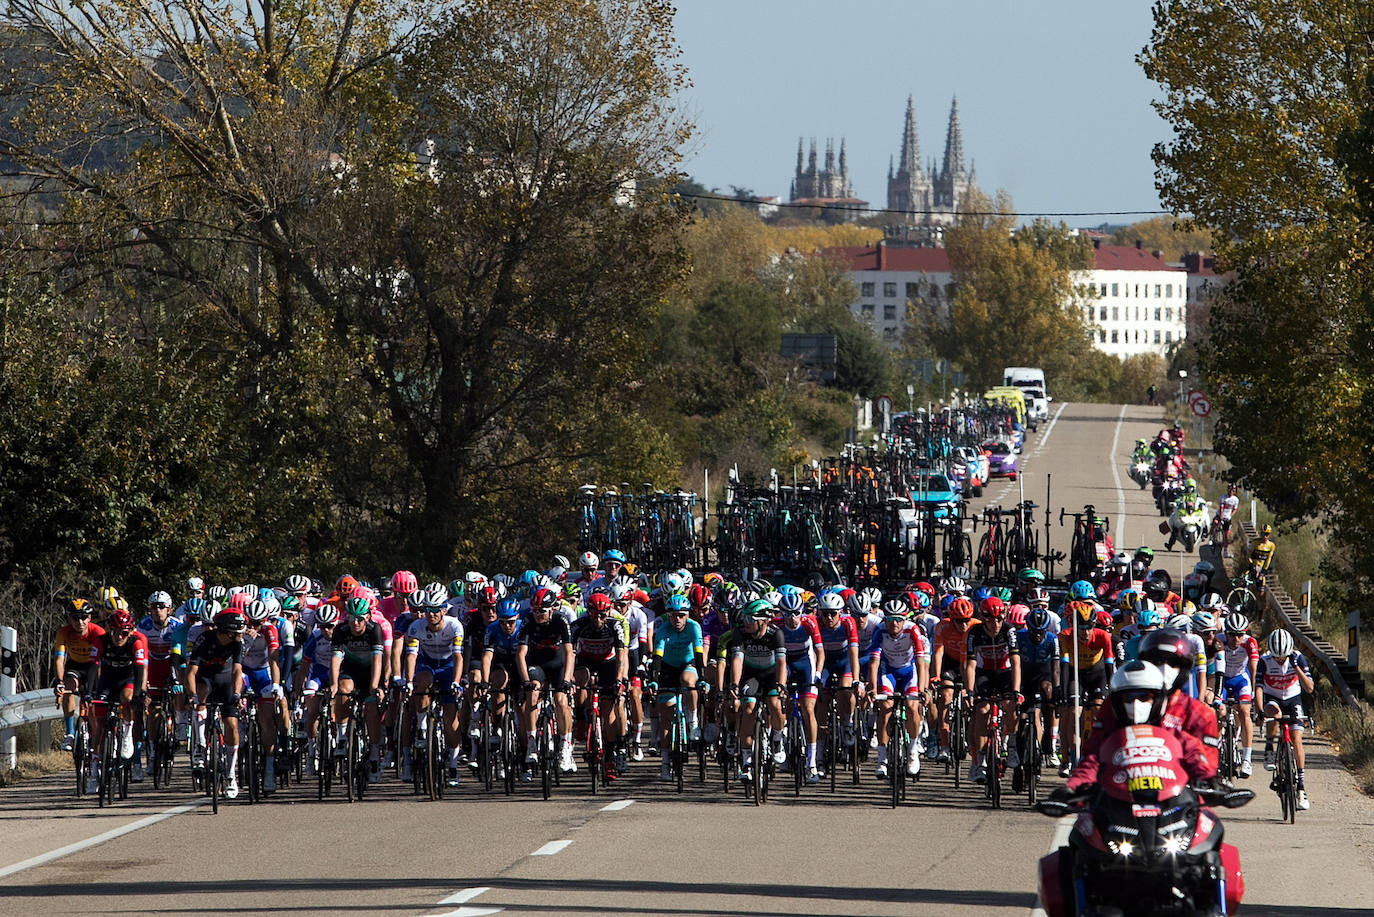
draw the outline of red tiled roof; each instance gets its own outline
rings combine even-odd
[[[1123,270],[1183,272],[1183,268],[1170,266],[1150,251],[1139,249],[1133,246],[1111,245],[1100,245],[1094,249],[1095,261],[1095,269],[1100,270]]]
[[[951,269],[947,252],[944,248],[920,247],[868,246],[823,248],[821,254],[845,264],[850,271],[906,271],[932,273],[949,273]]]

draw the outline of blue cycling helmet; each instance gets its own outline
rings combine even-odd
[[[1043,608],[1036,607],[1031,609],[1026,618],[1026,623],[1029,630],[1036,632],[1043,632],[1048,629],[1050,622],[1049,614],[1047,610]]]
[[[1091,600],[1095,598],[1095,592],[1092,584],[1085,580],[1078,580],[1071,585],[1070,593],[1072,599],[1082,601]]]
[[[783,614],[795,616],[801,615],[804,607],[803,599],[798,591],[782,593],[777,609]]]
[[[946,594],[939,600],[939,607],[942,612],[947,611],[957,597],[953,594]]]
[[[195,597],[187,600],[185,604],[185,618],[189,622],[202,618],[207,607],[206,599]]]
[[[931,599],[929,595],[923,591],[918,591],[906,594],[913,599],[914,608],[924,610],[929,608],[931,604]]]
[[[602,559],[603,563],[609,561],[619,563],[623,565],[626,561],[624,553],[618,549],[610,549],[603,554]]]
[[[679,593],[675,593],[667,597],[664,604],[667,611],[674,612],[688,611],[690,606],[688,597]]]
[[[979,587],[972,593],[972,600],[976,603],[980,602],[984,599],[993,595],[992,590],[986,587]]]
[[[527,569],[522,573],[519,581],[521,586],[529,587],[535,584],[540,576],[539,571],[532,569]]]
[[[776,591],[783,595],[801,594],[802,590],[794,584],[785,584],[778,587]]]
[[[520,613],[519,603],[516,600],[507,598],[499,602],[497,606],[497,615],[498,619],[508,619],[517,618]]]
[[[1160,617],[1159,612],[1151,608],[1145,608],[1137,612],[1136,622],[1138,627],[1157,627],[1160,623]]]

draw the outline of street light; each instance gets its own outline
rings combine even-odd
[[[1184,381],[1188,376],[1187,370],[1183,369],[1178,369],[1179,383],[1179,394],[1178,399],[1180,403],[1183,403],[1185,399],[1184,392]]]

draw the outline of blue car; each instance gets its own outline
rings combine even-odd
[[[910,492],[911,499],[916,507],[935,505],[935,518],[939,519],[946,518],[949,514],[951,506],[960,499],[947,475],[937,473],[924,475],[918,481],[917,485],[913,486]]]

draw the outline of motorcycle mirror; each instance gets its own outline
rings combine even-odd
[[[1247,804],[1253,799],[1255,795],[1254,791],[1246,789],[1238,789],[1229,791],[1224,795],[1221,801],[1221,805],[1226,808],[1238,808]]]
[[[1075,809],[1070,805],[1061,801],[1047,799],[1037,803],[1035,807],[1040,814],[1058,818],[1072,813]]]

